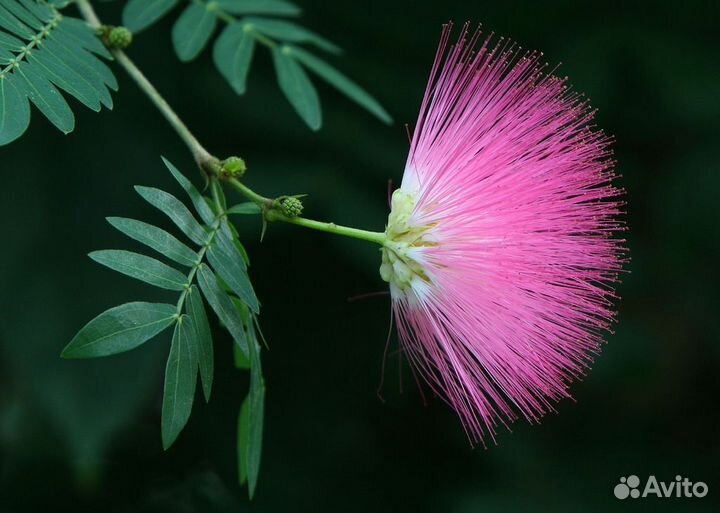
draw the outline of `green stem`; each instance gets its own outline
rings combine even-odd
[[[202,145],[159,92],[134,63],[122,50],[112,49],[110,51],[114,57],[163,115],[189,149],[199,167],[205,169],[208,164],[217,161]],[[91,27],[98,29],[103,26],[88,0],[77,0],[76,4],[81,14]]]
[[[231,178],[227,180],[230,185],[250,200],[256,203],[262,208],[266,220],[271,222],[276,221],[280,221],[315,230],[372,242],[382,245],[386,243],[386,236],[384,232],[376,232],[358,229],[330,223],[313,220],[301,217],[290,217],[286,216],[277,210],[272,199],[261,196],[253,191],[237,179]]]
[[[269,209],[273,207],[273,200],[256,193],[236,178],[230,178],[226,180],[231,186],[250,200],[259,206],[264,209]]]
[[[358,229],[332,223],[322,222],[301,217],[288,217],[277,211],[270,211],[265,217],[270,221],[281,221],[303,227],[334,234],[372,242],[380,245],[384,245],[386,241],[386,236],[384,232],[376,232]]]

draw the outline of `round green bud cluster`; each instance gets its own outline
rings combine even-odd
[[[303,210],[303,205],[301,201],[296,197],[286,197],[280,200],[280,208],[283,214],[288,217],[297,217],[301,215]]]
[[[244,176],[246,169],[246,165],[243,159],[236,156],[232,156],[222,161],[222,168],[223,172],[230,176],[238,178]]]
[[[113,27],[107,35],[107,46],[112,49],[125,49],[132,43],[133,37],[132,32],[125,27]]]

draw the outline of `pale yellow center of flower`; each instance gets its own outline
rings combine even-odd
[[[416,197],[412,194],[399,189],[392,194],[391,208],[385,233],[387,238],[382,250],[382,263],[380,267],[380,274],[382,279],[403,292],[411,288],[416,280],[430,281],[422,266],[412,255],[418,253],[413,249],[425,246],[435,245],[426,240],[425,236],[430,226],[416,226],[411,223],[411,218],[416,202]]]

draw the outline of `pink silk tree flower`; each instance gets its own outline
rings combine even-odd
[[[417,374],[458,413],[472,443],[494,437],[499,424],[507,425],[521,415],[533,423],[568,394],[569,382],[583,375],[602,344],[602,335],[614,320],[614,288],[625,259],[624,241],[616,236],[623,229],[621,190],[612,184],[615,178],[609,138],[592,125],[594,113],[580,95],[570,90],[565,80],[546,71],[539,53],[524,51],[502,37],[496,45],[464,27],[458,42],[448,47],[452,26],[444,28],[424,97],[400,188],[393,192],[380,273],[389,286],[402,349]]]

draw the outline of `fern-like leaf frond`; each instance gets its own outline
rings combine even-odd
[[[169,448],[181,433],[190,418],[199,374],[205,399],[209,401],[214,375],[214,347],[207,311],[212,311],[232,337],[236,364],[240,369],[250,369],[250,383],[238,427],[238,462],[241,481],[247,480],[250,497],[254,493],[260,465],[265,389],[261,368],[260,351],[256,330],[259,305],[248,274],[248,259],[235,228],[226,220],[229,213],[221,188],[214,189],[214,200],[207,199],[171,162],[163,159],[167,168],[189,198],[192,208],[170,193],[150,187],[136,187],[136,191],[149,203],[165,214],[187,240],[183,241],[164,229],[141,221],[119,217],[109,217],[108,222],[119,231],[166,259],[169,263],[136,252],[112,249],[91,252],[89,256],[95,261],[113,270],[156,287],[174,292],[180,296],[172,303],[131,302],[106,310],[83,327],[63,351],[64,358],[90,358],[107,356],[131,350],[147,342],[172,326],[173,334],[166,366],[161,421],[162,447]],[[234,214],[261,214],[260,210],[241,203],[232,209]],[[181,272],[175,264],[185,268]]]
[[[58,88],[64,91],[92,110],[99,111],[103,105],[111,110],[113,104],[109,89],[117,90],[117,82],[112,72],[98,57],[112,58],[88,25],[81,20],[63,15],[50,3],[40,0],[0,0],[0,145],[8,144],[22,135],[30,123],[30,101],[54,125],[65,134],[74,130],[75,120],[72,110]]]
[[[300,8],[284,0],[187,0],[172,30],[172,41],[178,58],[185,62],[195,59],[209,44],[218,27],[220,33],[213,45],[213,60],[218,70],[237,94],[245,94],[247,78],[257,45],[266,46],[272,54],[279,88],[295,111],[311,129],[316,130],[322,126],[322,109],[317,91],[306,70],[310,71],[383,122],[389,124],[393,119],[374,97],[327,62],[296,45],[304,44],[332,54],[340,54],[342,49],[325,38],[293,21],[276,17],[294,17],[300,14]],[[144,29],[167,14],[181,2],[177,0],[129,0],[123,12],[123,19],[126,26],[135,31]]]

